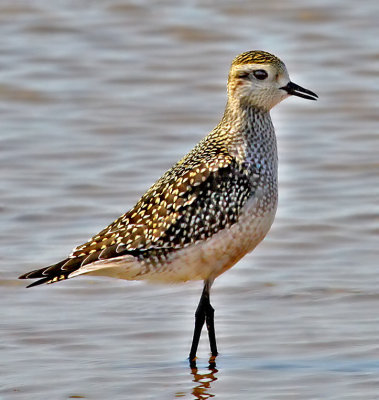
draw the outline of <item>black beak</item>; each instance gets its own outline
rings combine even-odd
[[[300,97],[311,100],[315,100],[318,98],[317,94],[298,85],[292,82],[290,82],[285,86],[280,89],[286,90],[288,94]]]

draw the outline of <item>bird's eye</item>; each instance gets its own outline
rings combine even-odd
[[[268,73],[264,70],[262,69],[257,70],[253,71],[253,73],[254,77],[258,79],[259,80],[263,80],[267,78],[268,77]]]

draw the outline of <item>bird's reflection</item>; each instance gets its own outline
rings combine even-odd
[[[194,378],[193,380],[196,384],[193,389],[192,392],[194,399],[203,400],[215,397],[215,395],[210,392],[212,382],[216,381],[217,379],[216,375],[218,371],[216,368],[216,364],[213,356],[209,361],[209,365],[206,371],[199,372],[199,371],[196,365],[191,365],[191,373]]]

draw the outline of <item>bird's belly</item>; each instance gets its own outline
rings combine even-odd
[[[276,195],[267,202],[265,196],[254,196],[245,206],[242,211],[238,222],[226,229],[221,230],[205,241],[200,241],[183,249],[175,251],[167,255],[165,262],[159,265],[156,265],[137,279],[143,279],[160,282],[181,282],[191,280],[200,280],[213,279],[224,272],[231,267],[245,255],[253,250],[264,238],[268,232],[273,222],[275,215],[277,202]]]
[[[175,283],[193,280],[212,280],[230,268],[246,254],[252,251],[264,238],[272,225],[275,215],[277,203],[277,194],[269,196],[261,191],[257,193],[247,202],[241,211],[238,221],[229,227],[218,232],[206,240],[199,241],[183,249],[168,251],[165,256],[158,259],[153,257],[141,260],[130,255],[118,257],[112,260],[99,261],[83,267],[71,275],[73,276],[84,274],[107,276],[129,280],[147,280],[153,282]]]

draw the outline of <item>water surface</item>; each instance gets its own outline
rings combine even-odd
[[[378,2],[328,1],[213,2],[137,1],[2,1],[0,5],[0,112],[1,116],[0,157],[0,265],[0,399],[208,399],[376,399],[379,388],[379,363],[378,184],[378,138],[379,52],[377,48],[379,7]],[[280,164],[280,202],[275,224],[264,242],[234,268],[216,280],[212,294],[220,352],[215,369],[208,369],[208,349],[205,335],[199,349],[198,371],[189,369],[186,359],[193,329],[193,316],[201,291],[200,282],[174,286],[158,286],[87,277],[28,290],[15,278],[28,270],[56,262],[134,204],[149,185],[215,126],[222,114],[226,98],[225,87],[229,64],[236,54],[251,49],[265,49],[284,59],[293,81],[320,94],[318,103],[292,98],[278,106],[272,113],[278,136]]]

